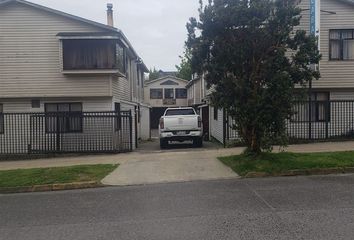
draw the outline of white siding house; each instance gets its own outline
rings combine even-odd
[[[132,110],[133,122],[139,122],[132,126],[134,146],[136,146],[136,139],[146,137],[148,129],[142,129],[141,121],[136,120],[140,115],[139,110],[145,113],[150,111],[143,103],[144,74],[148,70],[123,33],[116,27],[95,22],[52,9],[23,0],[1,0],[0,5],[0,104],[4,113],[25,112],[45,112],[56,103],[59,111],[66,111],[72,103],[78,103],[75,111],[94,112]],[[108,6],[107,12],[112,14],[112,6]]]

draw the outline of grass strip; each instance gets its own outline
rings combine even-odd
[[[99,181],[118,167],[118,165],[108,164],[99,164],[95,165],[81,165],[65,167],[41,168],[8,170],[0,171],[0,188],[11,187],[24,187],[38,185],[54,184],[63,183],[81,182],[92,181]]]
[[[314,153],[291,153],[287,152],[275,153],[263,153],[257,156],[246,155],[244,154],[225,157],[220,157],[219,160],[232,169],[241,176],[245,176],[248,172],[264,172],[270,174],[280,174],[280,173],[292,170],[320,169],[331,168],[335,168],[354,167],[354,151],[347,151],[345,152],[336,152]]]

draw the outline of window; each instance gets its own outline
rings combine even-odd
[[[150,89],[150,98],[153,99],[162,99],[162,95],[163,95],[162,91],[164,90],[161,89]]]
[[[169,109],[171,110],[167,110],[165,114],[167,116],[182,115],[195,115],[195,111],[192,109]]]
[[[63,70],[86,70],[109,69],[115,69],[125,67],[122,63],[120,59],[120,50],[116,51],[116,42],[112,40],[63,40]],[[113,53],[118,52],[118,57]],[[123,50],[123,57],[125,55]]]
[[[218,120],[218,108],[217,107],[213,107],[214,113],[213,111],[214,116],[214,120]]]
[[[176,91],[176,98],[179,99],[186,99],[187,97],[187,89],[181,88],[177,88]]]
[[[119,71],[124,74],[126,73],[126,62],[125,60],[126,56],[126,52],[124,48],[119,44],[116,44],[116,64]]]
[[[54,133],[58,132],[63,133],[69,133],[82,132],[82,104],[80,103],[45,103],[46,124],[46,133]]]
[[[354,60],[354,36],[353,29],[349,29],[345,30],[330,30],[329,33],[329,59],[332,60]]]
[[[164,98],[167,99],[174,99],[174,89],[172,88],[167,88],[165,89],[164,90]]]
[[[33,108],[40,108],[40,100],[38,99],[33,99],[31,102],[32,109]]]
[[[311,98],[311,122],[319,122],[330,121],[330,114],[329,93],[327,92],[315,92],[317,93],[312,93]],[[294,122],[308,122],[310,117],[309,116],[309,111],[310,113],[309,106],[310,108],[309,103],[307,100],[306,102],[302,102],[297,104],[293,107],[293,111],[295,112],[292,118],[293,123]]]
[[[121,116],[121,107],[120,103],[115,103],[115,109],[114,109],[117,116],[116,115],[115,127],[115,131],[117,131],[121,130],[122,125]]]
[[[3,108],[3,104],[0,104],[0,134],[3,134],[4,132],[4,121]]]

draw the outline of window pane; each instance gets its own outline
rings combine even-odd
[[[46,112],[57,112],[57,104],[46,104],[45,106]]]
[[[150,98],[153,99],[162,99],[162,89],[150,89]]]
[[[317,100],[320,101],[325,101],[329,100],[329,93],[325,92],[318,92],[317,95]]]
[[[73,103],[72,102],[70,111],[73,112],[81,112],[82,110],[82,104],[80,103]]]
[[[70,110],[70,105],[68,104],[58,104],[58,111],[61,112],[69,112]]]
[[[340,59],[340,41],[331,40],[330,43],[330,58],[333,59]]]
[[[166,87],[165,92],[165,99],[173,99],[174,97],[174,89],[167,89]]]
[[[187,98],[187,89],[179,88],[177,89],[176,90],[176,98],[182,99]]]
[[[112,69],[116,67],[114,50],[115,52],[115,42],[110,40],[89,40],[63,40],[63,64],[65,70],[82,69],[82,70],[89,69]]]
[[[193,109],[169,109],[171,110],[167,110],[165,115],[167,116],[182,115],[195,115],[195,113]]]
[[[338,39],[339,41],[340,37],[340,31],[338,30],[330,30],[330,34],[329,32],[330,36],[330,39]]]
[[[126,67],[125,62],[125,50],[121,45],[117,44],[116,45],[116,62],[118,70],[122,73],[125,74],[126,70],[125,65]]]
[[[346,60],[350,60],[354,59],[354,40],[343,40],[343,59]]]
[[[342,30],[342,39],[352,39],[353,38],[352,31],[353,30]]]

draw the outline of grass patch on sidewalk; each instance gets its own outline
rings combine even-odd
[[[97,165],[83,165],[64,167],[43,168],[27,169],[8,170],[0,171],[0,188],[11,187],[24,187],[38,185],[54,184],[63,183],[81,182],[92,181],[99,181],[118,167],[118,165],[108,164],[99,164]]]
[[[263,153],[256,157],[245,155],[244,154],[226,157],[220,157],[219,160],[232,169],[241,176],[245,176],[248,172],[264,172],[270,174],[279,174],[286,171],[295,170],[318,169],[333,168],[354,167],[354,151],[349,151],[345,152],[337,152],[315,153],[290,153],[286,152],[278,153]]]

